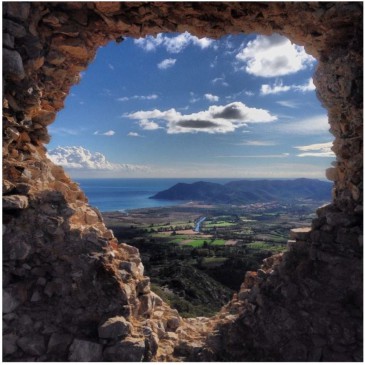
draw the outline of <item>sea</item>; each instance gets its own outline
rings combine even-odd
[[[122,179],[74,179],[85,193],[91,205],[98,208],[101,212],[114,211],[119,211],[123,212],[134,209],[170,206],[177,205],[183,203],[182,201],[158,200],[149,198],[158,192],[169,188],[178,183],[191,183],[201,181],[213,182],[223,184],[235,179],[221,179],[217,178],[213,179],[173,178],[142,178],[136,179],[128,178]]]

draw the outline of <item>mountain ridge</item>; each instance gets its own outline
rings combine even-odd
[[[316,179],[298,178],[299,179],[273,180],[268,179],[248,180],[236,180],[223,184],[201,181],[193,183],[178,183],[168,189],[158,192],[149,199],[176,200],[184,201],[189,200],[200,201],[210,203],[233,204],[242,204],[272,201],[284,201],[296,199],[306,199],[327,200],[331,198],[331,191],[332,183]]]

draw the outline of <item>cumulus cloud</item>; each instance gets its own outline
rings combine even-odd
[[[198,38],[194,36],[187,32],[173,36],[165,35],[161,33],[155,37],[151,36],[134,40],[134,43],[145,51],[149,52],[154,51],[159,47],[165,48],[167,52],[176,54],[181,52],[187,47],[191,45],[199,47],[201,49],[205,49],[213,45],[214,41],[213,39],[205,38]]]
[[[326,142],[324,143],[314,144],[303,146],[296,146],[295,148],[303,152],[297,155],[299,157],[335,157],[334,153],[331,149],[333,144],[331,143],[333,142]]]
[[[136,95],[128,97],[121,97],[116,100],[124,102],[126,101],[135,100],[154,100],[158,98],[158,95],[156,94],[151,94],[149,95]]]
[[[211,102],[218,102],[219,100],[219,96],[214,95],[209,93],[208,93],[204,95],[205,99]]]
[[[265,123],[277,120],[276,116],[272,115],[266,109],[251,108],[240,102],[236,102],[219,106],[215,105],[211,106],[206,110],[190,114],[182,114],[174,109],[163,111],[156,109],[148,111],[140,111],[125,115],[131,119],[139,120],[141,128],[150,130],[160,128],[156,121],[164,123],[166,131],[170,134],[185,133],[195,133],[199,132],[212,133],[224,133],[231,132],[238,128],[246,126],[250,123]]]
[[[305,92],[314,91],[315,89],[312,78],[310,78],[305,84],[301,85],[284,85],[282,80],[276,80],[274,84],[273,85],[265,84],[262,85],[260,91],[261,95],[276,94],[278,94],[284,92],[291,91],[289,90],[296,91]]]
[[[141,135],[136,132],[130,132],[129,131],[128,136],[133,137],[141,137]]]
[[[54,163],[68,169],[89,170],[97,170],[120,171],[128,172],[139,171],[144,171],[148,170],[148,166],[128,164],[120,164],[109,162],[104,155],[98,152],[92,152],[80,146],[68,146],[64,147],[58,147],[52,150],[47,153],[49,159]]]
[[[158,63],[157,67],[162,70],[164,70],[170,68],[174,66],[176,62],[176,59],[170,58],[164,60],[159,63]]]
[[[276,77],[295,73],[312,65],[316,61],[313,57],[305,53],[304,47],[293,44],[285,37],[275,34],[271,36],[264,36],[260,35],[246,45],[236,56],[237,61],[244,63],[244,69],[247,73],[263,77]]]
[[[96,131],[92,134],[96,135],[111,136],[115,135],[116,132],[112,130],[110,130],[102,133],[98,131]]]

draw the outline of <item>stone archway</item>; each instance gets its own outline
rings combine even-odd
[[[238,2],[188,3],[119,2],[55,3],[4,2],[3,72],[4,76],[3,113],[3,191],[4,227],[3,276],[4,360],[23,361],[134,361],[138,360],[273,361],[360,361],[362,357],[361,322],[362,312],[362,6],[357,3],[242,3]],[[327,170],[327,177],[334,181],[333,204],[319,209],[310,229],[294,232],[286,253],[265,260],[260,271],[247,275],[240,293],[212,320],[183,320],[151,291],[137,249],[117,242],[112,233],[106,229],[98,212],[87,204],[85,196],[63,171],[48,160],[43,145],[50,140],[46,129],[62,106],[71,86],[78,81],[79,74],[94,57],[98,47],[112,40],[119,41],[125,36],[137,37],[165,32],[184,32],[200,36],[218,37],[227,34],[256,32],[263,34],[279,33],[301,45],[320,61],[314,78],[319,98],[327,109],[337,157],[336,166]]]

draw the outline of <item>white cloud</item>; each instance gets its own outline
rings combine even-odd
[[[136,132],[130,132],[129,131],[128,136],[133,137],[141,137],[141,135]]]
[[[256,146],[272,146],[276,145],[276,143],[271,141],[267,141],[251,140],[252,141],[247,141],[236,144],[239,145]]]
[[[218,158],[285,158],[291,155],[288,153],[282,153],[280,154],[275,154],[257,155],[237,155],[219,156],[215,156]]]
[[[198,38],[186,32],[174,36],[170,36],[159,33],[156,37],[148,36],[147,37],[134,40],[135,44],[140,47],[147,52],[151,51],[155,51],[159,47],[164,47],[168,53],[179,53],[187,47],[191,45],[197,46],[202,49],[205,49],[213,45],[214,41],[213,39],[205,38]]]
[[[61,136],[74,135],[78,135],[80,131],[75,129],[66,128],[60,127],[54,127],[52,124],[49,128],[49,132],[52,134],[61,135]]]
[[[298,108],[298,106],[299,106],[297,102],[292,101],[288,100],[283,100],[281,101],[277,101],[276,103],[285,107],[292,108]]]
[[[268,84],[263,84],[261,87],[260,92],[262,95],[275,94],[288,91],[292,88],[289,86],[285,85],[284,86],[282,81],[276,81],[273,86],[271,86]]]
[[[311,56],[305,53],[304,47],[293,44],[285,37],[275,34],[271,36],[264,36],[260,35],[248,43],[236,56],[237,60],[244,63],[244,69],[247,73],[263,77],[276,77],[295,73],[308,67],[314,63],[315,59]]]
[[[205,99],[211,102],[218,102],[219,100],[219,96],[214,95],[209,93],[208,93],[204,95]]]
[[[213,79],[211,82],[213,85],[217,85],[227,87],[230,85],[225,81],[225,75],[222,75],[222,77],[218,77]]]
[[[292,122],[277,124],[277,128],[280,132],[288,134],[307,135],[315,135],[328,133],[329,129],[328,117],[325,115],[318,115],[314,116],[300,120],[297,120]]]
[[[176,62],[176,59],[170,58],[164,60],[159,63],[158,63],[157,67],[162,70],[164,70],[170,68],[174,66]]]
[[[140,127],[145,130],[156,130],[161,128],[156,122],[148,120],[149,119],[141,119],[139,122]]]
[[[299,146],[293,147],[304,152],[297,155],[299,157],[335,157],[335,153],[331,150],[333,143],[331,142],[326,142],[324,143],[314,144],[303,146]]]
[[[315,89],[312,78],[310,78],[305,84],[301,85],[284,85],[282,81],[283,80],[276,80],[275,82],[272,86],[268,84],[263,84],[261,87],[260,91],[261,95],[276,94],[289,91],[291,90],[296,91],[305,92],[314,91]]]
[[[96,135],[111,136],[115,135],[116,132],[112,130],[111,130],[101,133],[98,131],[96,131],[92,134]]]
[[[108,65],[109,69],[113,70],[116,68],[111,64],[109,63]]]
[[[132,172],[135,171],[144,171],[148,170],[148,166],[138,165],[110,163],[104,155],[98,152],[93,153],[90,151],[80,146],[67,146],[65,147],[58,147],[52,150],[47,153],[48,158],[54,163],[68,169],[87,170],[100,170]]]
[[[121,97],[116,100],[124,102],[126,101],[135,100],[154,100],[158,98],[158,95],[156,94],[151,94],[149,95],[136,95],[128,97]]]
[[[198,112],[184,115],[174,109],[163,111],[156,109],[149,111],[140,111],[125,115],[129,118],[139,120],[139,123],[142,128],[151,130],[161,128],[156,122],[156,120],[166,123],[166,129],[168,134],[205,132],[206,133],[224,133],[231,132],[238,128],[244,127],[249,123],[264,123],[276,121],[277,117],[270,114],[269,111],[263,109],[251,108],[240,102],[235,102],[226,105],[218,106],[214,105],[209,107],[208,110]]]

